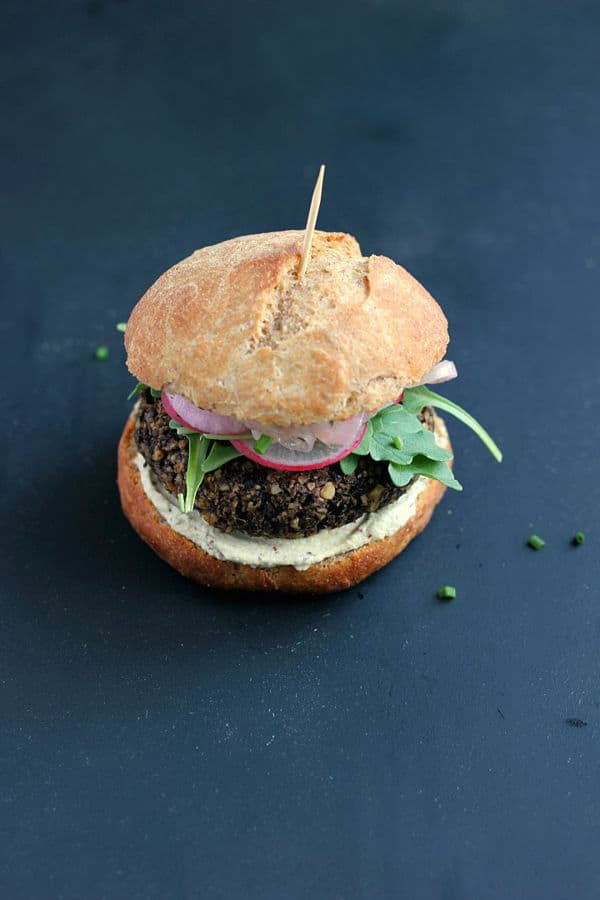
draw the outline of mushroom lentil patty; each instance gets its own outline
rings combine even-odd
[[[386,462],[378,462],[362,456],[354,473],[346,476],[337,463],[314,470],[294,472],[276,470],[259,465],[244,457],[234,459],[215,471],[206,474],[197,494],[195,507],[209,524],[225,532],[237,531],[256,536],[293,538],[312,535],[325,528],[334,528],[354,521],[367,512],[373,512],[397,499],[410,485],[398,489],[390,480]],[[179,492],[184,494],[188,455],[188,442],[169,426],[170,417],[164,410],[160,397],[154,398],[148,390],[141,394],[136,413],[135,439],[138,449],[151,469],[156,482],[175,498]],[[420,416],[426,427],[433,431],[435,414],[427,407]]]

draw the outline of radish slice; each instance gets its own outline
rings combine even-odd
[[[170,393],[163,390],[161,399],[165,410],[170,416],[184,426],[196,431],[211,434],[238,435],[246,433],[248,429],[238,420],[232,417],[225,416],[197,407],[181,395]]]
[[[423,376],[419,385],[436,384],[451,380],[457,377],[458,373],[455,365],[452,361],[444,360],[437,364],[427,373]]]
[[[236,449],[254,462],[269,468],[285,471],[302,471],[320,468],[337,462],[349,454],[358,446],[364,435],[367,423],[363,422],[359,426],[350,444],[334,451],[321,442],[316,442],[311,452],[290,450],[277,443],[272,443],[263,455],[258,453],[253,449],[253,443],[245,440],[230,440]]]

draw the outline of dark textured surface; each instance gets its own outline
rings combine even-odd
[[[414,2],[280,3],[7,2],[2,33],[2,369],[4,425],[2,487],[2,822],[0,894],[12,900],[101,898],[213,900],[427,898],[596,898],[600,892],[597,840],[600,811],[600,528],[598,479],[600,231],[598,5],[591,2]],[[197,246],[239,233],[302,225],[316,167],[329,163],[320,225],[356,232],[365,251],[389,253],[413,271],[445,306],[461,377],[446,393],[486,420],[506,452],[500,468],[459,424],[452,429],[463,495],[447,496],[426,533],[386,570],[347,594],[315,602],[260,601],[200,592],[165,567],[135,536],[120,515],[115,486],[115,451],[131,386],[115,327],[155,276]],[[441,583],[456,584],[458,600],[442,605],[433,597]],[[547,540],[538,554],[523,546],[532,530]],[[106,363],[91,358],[101,342],[112,351]],[[569,545],[577,528],[588,534],[582,547]]]

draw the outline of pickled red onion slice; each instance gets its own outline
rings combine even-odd
[[[231,439],[231,442],[236,449],[254,462],[269,468],[285,471],[303,471],[320,468],[337,462],[349,454],[358,446],[364,435],[366,428],[366,422],[362,422],[354,434],[353,439],[347,446],[333,450],[317,440],[310,452],[291,450],[278,443],[272,443],[262,455],[256,452],[251,441]]]
[[[290,450],[301,452],[308,452],[312,451],[316,438],[315,434],[312,431],[313,425],[301,426],[277,427],[264,424],[248,419],[245,423],[255,439],[260,438],[262,434],[269,436],[273,442],[278,444]]]
[[[251,431],[256,440],[263,434],[268,435],[276,443],[287,449],[300,452],[311,452],[317,440],[330,447],[344,447],[353,440],[358,430],[366,420],[367,416],[360,414],[350,419],[332,423],[327,422],[315,423],[304,426],[291,426],[283,428],[278,428],[266,425],[253,421],[245,421],[246,425]]]
[[[345,446],[354,439],[357,431],[367,420],[367,416],[361,413],[353,418],[339,422],[329,423],[318,423],[311,426],[312,431],[318,440],[327,445],[332,447],[341,446]]]
[[[451,380],[457,377],[458,373],[455,364],[449,360],[443,360],[435,365],[429,372],[424,375],[418,385],[436,384]]]
[[[248,429],[238,420],[232,417],[222,415],[198,407],[180,395],[163,391],[162,396],[163,406],[168,415],[183,425],[193,430],[210,434],[238,435],[246,433]]]

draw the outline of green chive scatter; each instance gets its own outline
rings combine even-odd
[[[439,589],[437,593],[437,597],[441,600],[451,600],[455,599],[457,595],[457,591],[454,586],[444,585]]]
[[[573,544],[578,545],[582,544],[585,540],[585,534],[581,531],[577,531],[574,536],[573,539]]]
[[[109,350],[107,346],[103,345],[96,348],[95,354],[95,359],[101,361],[108,359],[109,355]]]
[[[545,545],[545,541],[536,534],[532,534],[528,539],[527,543],[529,547],[537,551],[542,549]]]
[[[122,333],[126,333],[127,323],[123,322],[120,322],[116,324],[116,330]]]

